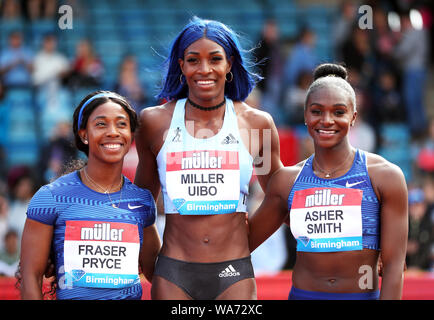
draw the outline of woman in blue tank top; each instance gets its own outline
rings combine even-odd
[[[250,230],[249,244],[252,251],[267,238],[286,220],[297,243],[297,255],[292,277],[292,286],[289,299],[401,299],[408,227],[407,190],[404,176],[400,168],[377,155],[353,148],[349,142],[348,133],[357,116],[355,94],[353,89],[347,81],[347,73],[344,67],[334,64],[324,64],[317,67],[314,73],[314,80],[307,93],[304,114],[306,126],[314,142],[314,155],[295,166],[280,169],[270,180],[264,201],[249,221]],[[381,292],[379,286],[379,275],[377,269],[380,253],[383,266]]]
[[[30,202],[27,212],[27,218],[22,239],[20,268],[21,278],[21,299],[42,299],[42,280],[50,255],[54,266],[56,280],[55,287],[56,299],[83,299],[87,300],[102,299],[142,299],[142,288],[139,275],[139,265],[146,278],[151,282],[156,256],[160,247],[160,240],[155,226],[156,208],[155,203],[150,192],[136,186],[122,175],[123,161],[132,143],[134,131],[138,124],[136,112],[124,98],[114,92],[97,91],[84,98],[74,112],[73,127],[76,147],[88,157],[87,165],[66,174],[39,189]]]
[[[168,100],[165,104],[144,109],[140,117],[141,125],[136,137],[139,160],[135,182],[139,186],[148,188],[156,199],[161,191],[166,217],[162,248],[157,260],[151,294],[153,299],[256,299],[256,287],[248,243],[246,219],[246,199],[254,165],[261,186],[265,186],[272,174],[281,166],[277,130],[269,114],[251,107],[244,102],[253,88],[258,77],[247,70],[243,55],[235,33],[222,23],[194,18],[174,40],[169,54],[167,74],[159,97]]]

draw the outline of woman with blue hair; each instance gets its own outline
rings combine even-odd
[[[140,116],[141,125],[136,135],[136,142],[139,159],[135,182],[139,186],[149,188],[155,199],[162,193],[166,218],[163,244],[156,265],[151,294],[153,299],[256,299],[256,287],[248,243],[248,228],[246,222],[246,201],[253,168],[263,189],[272,175],[281,166],[278,134],[272,118],[266,113],[248,106],[244,101],[260,78],[248,70],[243,53],[235,33],[222,23],[194,18],[180,33],[173,42],[167,62],[167,71],[159,98],[169,101],[162,105],[144,109]]]

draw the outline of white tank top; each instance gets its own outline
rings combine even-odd
[[[167,136],[163,145],[157,156],[157,164],[164,202],[165,214],[177,213],[187,215],[203,215],[222,214],[236,212],[246,212],[246,199],[248,194],[249,184],[253,170],[253,160],[242,140],[239,132],[236,114],[232,100],[227,98],[223,125],[218,133],[206,139],[195,138],[187,132],[185,118],[185,104],[188,99],[184,98],[177,101]],[[191,126],[193,133],[194,129],[194,123],[187,121],[187,126]]]

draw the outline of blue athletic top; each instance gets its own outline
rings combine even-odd
[[[220,131],[211,137],[202,139],[192,136],[187,130],[186,125],[194,128],[194,124],[185,120],[185,106],[187,99],[177,100],[169,129],[164,143],[156,158],[164,203],[165,214],[206,215],[221,214],[247,211],[246,199],[248,194],[249,184],[253,170],[253,159],[243,142],[238,127],[237,118],[232,100],[227,98],[223,125]],[[209,136],[209,128],[202,131],[204,136]],[[197,132],[200,137],[202,132]]]
[[[40,188],[31,200],[27,212],[28,218],[54,227],[52,245],[52,252],[54,252],[57,281],[57,299],[141,299],[142,289],[138,272],[138,257],[143,238],[143,229],[153,224],[156,217],[156,207],[151,193],[145,189],[141,189],[133,184],[125,177],[121,192],[111,193],[109,198],[107,194],[94,191],[82,183],[77,170],[59,178],[53,182]],[[114,208],[111,201],[114,205],[120,208]]]
[[[340,251],[368,249],[380,250],[380,204],[371,183],[367,169],[366,153],[361,150],[356,150],[355,158],[351,169],[343,176],[331,179],[318,178],[313,172],[312,165],[314,155],[310,156],[306,161],[295,182],[288,198],[288,207],[290,211],[291,230],[297,234],[297,250],[301,251],[320,252]],[[297,200],[293,198],[297,192]],[[316,239],[316,243],[312,243],[312,239]],[[363,242],[358,244],[358,239]],[[295,225],[293,230],[293,221]]]

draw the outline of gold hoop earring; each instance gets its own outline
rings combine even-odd
[[[230,72],[226,74],[226,80],[228,83],[232,82],[233,78],[233,74],[230,70]],[[227,75],[230,74],[231,77],[229,81],[227,78]]]
[[[180,74],[179,80],[182,86],[184,83],[184,81],[183,83],[182,78],[183,74]]]

